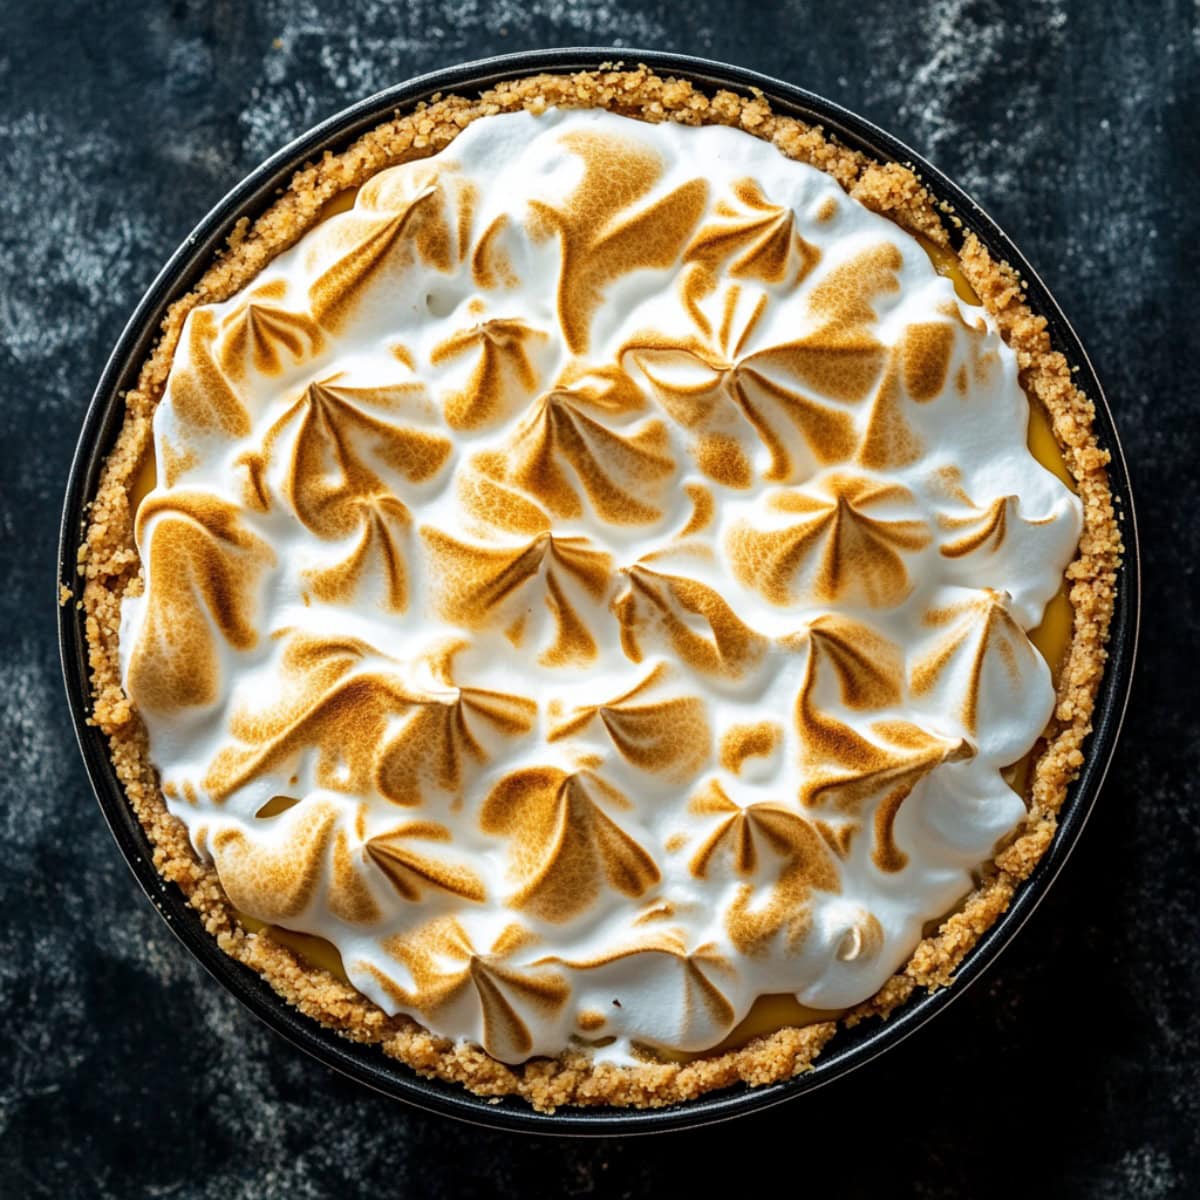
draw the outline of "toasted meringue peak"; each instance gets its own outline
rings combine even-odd
[[[512,961],[536,939],[518,924],[509,924],[490,943],[473,941],[465,926],[455,917],[441,917],[410,935],[394,935],[383,943],[389,954],[406,967],[414,982],[411,991],[398,986],[376,966],[371,969],[400,1006],[413,1009],[436,1022],[440,1013],[465,1003],[478,1013],[482,1029],[481,1043],[490,1054],[503,1061],[521,1062],[536,1049],[530,1026],[540,1019],[557,1014],[570,997],[570,987],[562,976],[548,969],[523,967]]]
[[[719,276],[757,279],[768,283],[797,285],[820,260],[820,251],[797,233],[794,213],[787,206],[770,203],[754,179],[746,178],[734,182],[727,197],[718,201],[709,220],[699,229],[685,250],[684,260],[703,268],[705,291],[715,290]],[[684,275],[685,286],[696,278],[696,273],[689,272]]]
[[[470,900],[482,902],[486,898],[484,886],[476,873],[466,866],[453,863],[428,852],[427,842],[449,843],[454,839],[446,826],[431,821],[413,820],[366,840],[364,850],[372,862],[386,875],[398,894],[408,901],[418,902],[427,888],[435,888]]]
[[[827,613],[813,619],[806,628],[783,639],[782,644],[799,650],[807,644],[809,651],[802,694],[810,702],[820,674],[827,673],[835,680],[841,704],[854,710],[876,710],[900,702],[904,675],[899,649],[871,627],[835,613]]]
[[[767,656],[767,640],[741,621],[727,602],[713,588],[698,580],[659,572],[638,562],[623,571],[625,585],[614,601],[613,610],[620,623],[621,644],[628,659],[640,664],[651,646],[667,646],[677,658],[697,672],[739,679]]]
[[[181,343],[186,346],[186,364],[172,371],[168,381],[166,396],[177,421],[193,433],[217,431],[229,438],[244,438],[251,429],[250,416],[242,397],[218,365],[214,345],[219,326],[216,315],[211,309],[199,308],[188,315]]]
[[[609,813],[628,811],[632,806],[627,797],[588,768],[570,773],[557,768],[531,767],[503,777],[482,804],[481,821],[483,830],[510,838],[510,873],[519,886],[507,903],[551,923],[564,922],[589,907],[604,884],[629,897],[638,897],[661,879],[653,858]]]
[[[948,558],[960,558],[976,552],[994,553],[1002,547],[1006,539],[1009,522],[1016,514],[1018,501],[1016,496],[1000,496],[985,508],[963,516],[944,514],[939,517],[939,527],[955,535],[939,545],[939,553]]]
[[[813,396],[803,377],[811,348],[785,342],[750,351],[767,304],[765,295],[747,304],[740,286],[726,289],[719,323],[714,327],[695,298],[692,305],[695,328],[679,340],[644,330],[622,348],[621,360],[642,377],[648,390],[679,425],[694,432],[693,453],[701,470],[716,482],[737,488],[749,487],[754,474],[751,462],[755,438],[770,456],[761,473],[765,479],[781,481],[796,477],[803,464],[836,462],[847,457],[854,443],[854,423],[849,411]]]
[[[525,640],[525,618],[539,599],[553,620],[554,638],[539,660],[547,664],[588,663],[598,655],[597,641],[589,629],[589,614],[582,614],[575,598],[580,592],[594,610],[607,594],[612,573],[612,556],[593,547],[587,538],[539,533],[529,542],[511,547],[474,545],[456,539],[433,528],[422,529],[440,612],[446,620],[474,630],[503,625],[512,631],[512,640],[520,646]]]
[[[480,453],[473,464],[481,473],[515,487],[557,518],[582,518],[585,499],[602,523],[622,525],[655,523],[662,515],[667,488],[676,471],[665,424],[651,417],[632,426],[612,424],[607,415],[637,411],[643,404],[640,394],[618,371],[608,370],[596,381],[587,377],[561,382],[536,400],[524,416],[504,450]]]
[[[290,434],[291,444],[283,486],[284,497],[305,526],[323,538],[342,537],[356,525],[362,500],[376,497],[396,498],[383,476],[386,472],[416,485],[434,477],[445,464],[452,446],[447,436],[403,421],[406,408],[414,415],[420,411],[421,386],[411,383],[371,389],[346,386],[338,377],[311,383],[265,434],[263,458],[269,462],[278,443]]]
[[[532,229],[534,238],[556,235],[561,247],[558,287],[559,316],[566,346],[575,355],[589,350],[591,313],[603,302],[606,284],[635,271],[674,267],[679,253],[704,211],[708,190],[705,180],[694,178],[650,201],[649,196],[664,171],[661,155],[640,139],[627,140],[581,131],[563,134],[561,144],[581,159],[584,173],[576,190],[559,207],[534,198],[528,203],[535,218]]]
[[[913,949],[924,922],[951,909],[1024,809],[1002,773],[1036,744],[1055,703],[1048,669],[1027,638],[1060,586],[1081,530],[1079,501],[1029,455],[1019,365],[985,312],[963,304],[914,240],[843,193],[832,179],[736,129],[641,124],[604,112],[553,110],[479,119],[438,155],[383,170],[232,298],[190,312],[153,422],[158,479],[135,517],[144,588],[124,601],[120,641],[125,687],[144,720],[166,800],[241,912],[334,943],[352,984],[381,1006],[513,1063],[597,1038],[596,1057],[627,1064],[648,1048],[697,1052],[720,1043],[763,995],[789,994],[811,1009],[847,1009],[874,993]]]
[[[235,506],[209,494],[175,491],[149,495],[137,511],[137,530],[148,582],[142,605],[144,614],[140,636],[126,664],[126,682],[143,712],[166,712],[215,703],[221,690],[221,655],[216,636],[235,649],[251,650],[259,640],[254,598],[259,580],[275,559],[269,545],[244,525]]]
[[[806,775],[801,791],[802,802],[809,808],[826,808],[860,817],[868,803],[875,803],[873,863],[883,872],[897,872],[907,864],[908,856],[896,845],[895,824],[900,808],[920,782],[940,765],[973,757],[975,751],[965,738],[951,739],[925,730],[910,721],[878,720],[862,732],[812,709],[802,698],[797,707],[797,723]]]
[[[519,319],[493,318],[454,334],[436,346],[431,353],[431,362],[437,366],[468,358],[472,363],[470,375],[462,389],[449,392],[443,402],[447,422],[453,429],[470,430],[494,422],[513,411],[536,391],[541,376],[534,362],[537,350],[550,339],[546,333]]]
[[[221,322],[220,365],[225,377],[239,381],[252,372],[262,376],[279,376],[285,371],[315,357],[324,350],[325,340],[319,326],[307,313],[291,310],[276,303],[286,297],[286,286],[282,280],[250,291],[244,302],[233,309]]]
[[[382,286],[389,276],[397,280],[419,264],[447,273],[467,255],[477,192],[472,184],[453,171],[423,163],[404,171],[384,171],[360,188],[353,210],[338,220],[328,222],[314,233],[310,256],[315,264],[330,261],[309,286],[309,300],[314,318],[323,327],[339,332],[355,316],[355,306],[370,289]]]
[[[630,764],[670,779],[685,780],[692,777],[706,762],[711,752],[711,734],[703,701],[699,696],[678,693],[678,687],[672,687],[671,670],[661,661],[634,687],[600,704],[579,707],[551,727],[548,736],[552,743],[570,738],[597,722],[602,726],[616,751]]]
[[[911,663],[910,683],[913,694],[919,698],[931,695],[941,682],[949,682],[957,699],[958,717],[967,733],[991,744],[999,727],[994,718],[1035,691],[1032,684],[1048,676],[1048,667],[1010,612],[1010,598],[1006,593],[985,588],[941,607],[928,609],[924,619],[926,626],[938,632],[932,645]],[[1046,710],[1042,723],[1051,715]]]
[[[711,832],[692,857],[688,866],[694,875],[705,878],[717,853],[728,853],[734,871],[741,876],[755,874],[766,849],[787,860],[804,861],[816,885],[834,892],[838,887],[837,875],[827,863],[827,854],[817,829],[798,811],[785,805],[766,801],[740,806],[732,800],[718,782],[714,780],[691,800],[688,810],[694,815],[716,818]]]
[[[778,606],[807,601],[834,602],[857,598],[872,607],[891,607],[901,602],[913,587],[903,554],[922,549],[931,540],[927,524],[912,515],[914,498],[903,486],[836,472],[805,489],[773,492],[765,497],[762,527],[746,521],[734,527],[729,538],[730,561],[737,577]]]

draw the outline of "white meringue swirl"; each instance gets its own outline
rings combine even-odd
[[[124,602],[121,645],[125,686],[144,719],[168,804],[245,913],[332,941],[353,984],[382,1006],[513,1063],[590,1041],[607,1060],[628,1061],[641,1045],[691,1053],[717,1045],[764,994],[790,993],[810,1009],[841,1010],[872,995],[912,952],[925,922],[951,909],[1024,809],[1000,773],[1034,746],[1053,710],[1050,670],[1026,637],[1058,590],[1081,533],[1079,501],[1029,453],[1018,363],[983,310],[963,304],[914,239],[845,195],[831,179],[742,131],[639,123],[603,112],[556,110],[482,118],[437,156],[386,170],[232,299],[191,312],[154,424],[159,480],[136,517],[146,588]]]

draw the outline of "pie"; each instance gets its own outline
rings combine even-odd
[[[871,161],[752,97],[712,94],[640,68],[538,76],[420,106],[301,171],[262,218],[242,224],[193,291],[173,306],[135,388],[92,506],[81,565],[96,721],[164,878],[178,884],[222,948],[312,1018],[411,1066],[488,1096],[519,1094],[535,1105],[665,1105],[738,1083],[774,1082],[806,1069],[841,1025],[885,1016],[919,989],[943,987],[1054,838],[1057,812],[1083,761],[1113,605],[1120,539],[1092,410],[1011,271],[936,202],[909,168]]]

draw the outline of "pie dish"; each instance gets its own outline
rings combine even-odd
[[[1104,663],[1121,549],[1106,471],[1108,452],[1097,445],[1090,403],[1027,305],[1014,272],[997,263],[973,233],[953,252],[946,228],[957,220],[903,167],[879,163],[774,114],[763,98],[713,94],[643,68],[512,79],[476,99],[451,96],[378,126],[344,152],[298,174],[292,186],[171,310],[137,385],[93,501],[81,563],[96,722],[109,739],[111,760],[154,847],[160,874],[178,884],[226,953],[261,973],[282,997],[323,1022],[416,1068],[488,1095],[519,1094],[541,1110],[564,1105],[660,1106],[740,1083],[787,1080],[809,1068],[839,1025],[890,1014],[917,990],[943,988],[1054,839],[1055,821],[1084,755]],[[895,920],[820,911],[813,895],[851,893],[835,860],[849,858],[859,827],[830,820],[831,808],[871,824],[857,839],[882,875],[902,875],[915,842],[898,834],[921,782],[932,771],[979,760],[995,700],[1010,716],[1036,691],[1032,675],[1048,673],[1024,637],[1054,594],[1068,559],[1073,621],[1063,654],[1053,721],[1035,755],[1024,755],[1050,710],[1033,719],[1033,735],[1003,732],[988,778],[998,766],[1025,760],[1030,805],[1005,821],[1002,804],[974,833],[1006,836],[998,854],[959,847],[980,870],[953,909],[866,995],[841,988],[807,993],[836,1001],[758,1018],[766,1022],[748,1044],[722,1048],[725,1038],[762,995],[793,989],[760,985],[738,996],[726,948],[711,947],[667,887],[670,853],[687,863],[687,879],[706,879],[711,862],[736,888],[719,921],[744,959],[759,959],[768,941],[816,942],[815,927],[839,963],[878,957],[904,940]],[[240,412],[242,374],[274,378],[323,354],[322,339],[343,338],[365,320],[348,298],[376,269],[367,251],[413,223],[414,199],[439,187],[429,154],[450,145],[467,162],[451,175],[456,197],[411,238],[418,258],[458,244],[477,291],[519,287],[524,249],[462,232],[473,147],[601,138],[625,141],[618,170],[598,171],[581,233],[537,193],[522,202],[545,210],[521,243],[545,242],[559,280],[554,338],[570,352],[552,365],[529,346],[544,334],[483,309],[465,323],[454,314],[480,298],[427,293],[421,325],[444,325],[435,344],[415,353],[402,339],[384,345],[397,379],[346,351],[254,434]],[[429,636],[431,611],[453,628],[503,627],[521,657],[502,665],[520,676],[523,660],[587,668],[574,699],[481,686],[453,677],[457,643],[421,657],[427,675],[418,705],[410,671],[402,704],[418,708],[407,738],[393,737],[386,705],[359,764],[352,735],[378,698],[372,687],[405,672],[346,669],[346,653],[359,663],[364,639],[296,631],[295,613],[255,630],[241,592],[279,560],[300,563],[304,608],[353,597],[373,582],[383,588],[366,606],[394,614],[417,611],[415,636]],[[1043,483],[1042,505],[1023,509],[994,486],[985,504],[962,487],[962,454],[931,468],[921,455],[947,443],[935,431],[897,420],[898,395],[913,405],[958,391],[962,400],[990,374],[1019,382],[1057,436],[1078,500]],[[692,272],[669,295],[693,321],[681,333],[662,314],[638,319],[636,302],[610,303],[616,325],[604,352],[584,361],[598,322],[619,286],[587,228],[609,229],[612,182],[636,175],[638,136],[611,123],[643,122],[651,151],[663,116],[704,126],[706,179],[722,158],[749,154],[751,174],[739,163],[711,208],[679,217],[700,179],[686,165],[702,142],[668,124],[685,179],[643,208],[665,215],[642,252],[658,272],[689,262]],[[407,901],[433,887],[473,904],[496,891],[527,921],[498,927],[486,946],[455,916],[432,910],[435,935],[381,941],[402,970],[382,973],[369,953],[355,958],[357,987],[321,966],[324,949],[271,931],[252,918],[281,924],[311,911],[317,891],[326,909],[361,927],[380,922],[378,886],[335,864],[357,848]],[[243,522],[248,511],[271,513],[274,495],[319,542],[354,532],[338,506],[345,479],[369,473],[344,429],[347,420],[381,443],[380,406],[409,405],[402,448],[381,452],[417,486],[481,427],[496,438],[452,468],[460,506],[449,517],[418,496],[402,514],[385,503],[363,520],[350,554],[330,562],[253,535]],[[395,806],[425,808],[420,753],[439,750],[438,788],[507,847],[509,861],[496,880],[482,878],[484,852],[455,862],[400,848],[401,836],[454,841],[447,823],[427,819],[361,835],[358,848],[325,821],[316,791],[362,795],[371,786]],[[210,626],[228,643],[278,642],[281,656],[267,671],[303,698],[280,726],[278,705],[228,713],[236,744],[206,745],[200,776],[176,769],[190,734],[171,714],[210,706],[223,672]],[[849,620],[902,608],[928,571],[913,560],[936,543],[936,563],[955,568],[981,550],[993,563],[1024,521],[1033,540],[968,620],[962,604],[933,603],[928,595],[907,627],[926,630],[922,647],[879,636],[876,622]],[[686,996],[628,1006],[655,1015],[699,1014],[699,1027],[632,1026],[575,998],[564,976],[641,955],[671,963]],[[795,704],[799,743],[790,732],[709,716],[725,705],[731,680],[739,685],[780,656],[800,680],[789,695],[813,698],[826,662],[848,708],[869,710],[870,724],[831,731],[825,702]],[[759,347],[737,318],[729,290],[786,276],[785,293],[827,320],[800,349],[775,337]],[[632,922],[652,932],[603,945],[582,963],[578,932],[555,944],[548,931],[587,914],[600,892],[633,901]],[[566,741],[571,761],[537,757],[473,786],[462,784],[463,759],[499,756],[487,726],[527,735],[545,707],[541,748]],[[886,354],[875,294],[898,289],[906,300],[923,287],[949,319]],[[820,168],[810,207],[771,205],[763,189],[739,187],[770,154]],[[925,277],[910,282],[902,255],[917,244],[879,233],[880,216],[921,238],[929,256],[974,290],[989,318],[974,325],[925,261]],[[729,796],[743,763],[761,756],[801,764],[789,790],[801,807]],[[631,781],[656,792],[656,813],[678,798],[696,828],[633,836],[621,818]],[[196,507],[196,475],[231,455],[212,451],[214,431],[237,445],[238,512]],[[895,707],[930,693],[935,711],[961,705],[955,738],[927,722],[895,721]],[[843,210],[875,231],[846,274],[829,265],[867,235],[851,227],[822,245],[817,228]],[[746,895],[756,855],[768,862],[782,914],[764,929],[764,909]],[[597,644],[605,611],[620,635],[618,662],[638,669],[598,695],[594,676],[617,652]],[[396,547],[417,524],[432,586],[428,605],[410,603],[415,563]],[[437,407],[431,420],[417,364],[465,358],[471,373],[433,387]],[[750,428],[749,439],[689,414],[719,390]],[[509,593],[532,582],[550,617],[514,630]],[[895,473],[922,462],[919,474],[943,492],[935,513],[903,491]],[[190,820],[210,797],[219,806],[251,784],[242,821]],[[144,491],[150,423],[165,394],[170,403],[156,423],[158,488],[133,514]],[[740,591],[738,613],[779,614],[769,635],[733,613],[734,579],[763,603],[747,611]],[[678,558],[717,560],[725,588],[703,584]],[[467,993],[481,1025],[472,1031],[443,1016]],[[312,488],[333,477],[319,435],[341,446],[343,484]],[[603,762],[612,750],[642,771],[614,785]],[[804,411],[786,427],[764,415],[767,396]],[[311,302],[305,313],[285,303],[294,264]],[[704,538],[703,508],[728,508],[721,538]],[[616,1061],[583,1041],[607,1041],[615,1028],[627,1057]],[[253,820],[295,830],[256,847]],[[562,1043],[563,1020],[538,1020],[520,1006],[569,1014],[572,1040]],[[647,413],[666,412],[687,435],[668,451],[663,421]],[[565,112],[590,115],[601,128],[554,128]],[[951,699],[937,691],[941,674],[969,675]],[[572,524],[581,514],[600,520],[587,546]],[[957,319],[962,347],[930,350]],[[1013,685],[1007,708],[1003,680],[982,663],[1003,660]],[[600,991],[623,991],[645,976],[604,978]],[[589,618],[578,613],[580,585],[601,603]],[[781,887],[790,868],[802,864],[803,894]],[[725,493],[772,485],[736,509]],[[588,192],[588,172],[558,191],[567,198]],[[939,582],[983,595],[973,574]],[[609,237],[627,262],[637,235]],[[617,543],[627,564],[615,573],[604,547]],[[627,530],[653,526],[660,537],[644,546]],[[500,550],[483,536],[479,520],[507,537]],[[869,410],[850,433],[844,404]],[[692,504],[671,525],[671,504],[685,493]],[[753,689],[745,709],[777,710]],[[719,740],[725,782],[709,769]],[[823,407],[809,393],[850,392]],[[399,1010],[427,1013],[432,1033]],[[301,804],[275,804],[289,784]],[[277,439],[292,438],[290,451],[271,455]]]

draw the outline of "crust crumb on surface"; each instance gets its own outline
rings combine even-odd
[[[125,398],[126,418],[101,476],[79,557],[93,698],[92,720],[108,738],[115,770],[154,849],[154,865],[165,879],[179,886],[223,951],[264,977],[285,1001],[356,1042],[373,1044],[421,1074],[455,1082],[484,1097],[519,1095],[541,1112],[568,1105],[665,1106],[741,1083],[762,1086],[807,1070],[837,1030],[836,1021],[779,1030],[739,1048],[681,1064],[648,1062],[629,1067],[594,1065],[582,1051],[508,1067],[477,1048],[440,1039],[406,1017],[392,1017],[324,970],[308,965],[266,932],[249,933],[239,923],[213,868],[197,860],[182,823],[169,814],[148,758],[146,731],[121,687],[117,645],[122,597],[141,591],[140,563],[134,542],[130,490],[150,441],[153,412],[161,396],[184,321],[193,307],[230,298],[319,219],[324,204],[386,167],[436,153],[478,117],[523,109],[537,113],[550,106],[597,107],[645,121],[729,125],[771,142],[785,154],[829,173],[852,198],[944,248],[959,221],[906,166],[877,163],[793,118],[776,115],[762,96],[719,91],[709,96],[685,81],[661,77],[643,68],[537,76],[504,83],[474,99],[449,95],[380,125],[339,154],[329,153],[298,171],[287,189],[260,218],[240,218],[224,251],[194,289],[168,309],[156,347]],[[1084,506],[1084,529],[1077,557],[1067,572],[1075,620],[1044,751],[1034,766],[1029,811],[1017,834],[985,869],[975,890],[873,998],[846,1015],[846,1025],[889,1014],[919,990],[948,986],[964,957],[1003,912],[1050,844],[1068,785],[1079,774],[1105,658],[1122,545],[1105,470],[1110,457],[1095,441],[1093,403],[1075,387],[1066,359],[1051,347],[1045,321],[1027,306],[1018,276],[968,233],[959,252],[962,269],[1017,356],[1029,400],[1044,406]]]

